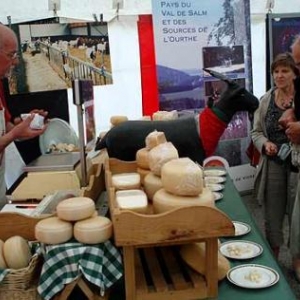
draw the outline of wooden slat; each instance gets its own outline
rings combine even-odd
[[[130,299],[135,300],[136,298],[136,285],[135,266],[135,255],[134,251],[135,251],[134,247],[128,246],[130,247],[123,247],[123,251],[124,269],[124,273],[126,280],[125,285],[126,295],[126,299]]]
[[[156,253],[153,248],[145,248],[144,250],[145,256],[151,275],[156,291],[160,292],[167,291],[168,289],[167,284],[164,277],[162,272],[161,267],[157,258]]]
[[[135,271],[136,279],[136,286],[137,294],[143,294],[143,295],[148,293],[148,288],[147,283],[144,272],[140,256],[137,251],[137,249],[134,250],[136,250],[135,255],[135,267],[136,273]]]
[[[189,288],[189,284],[188,284],[183,276],[179,266],[175,258],[172,248],[168,247],[161,247],[160,249],[164,259],[167,266],[168,271],[175,289],[176,290],[188,289]]]

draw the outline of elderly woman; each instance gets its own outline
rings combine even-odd
[[[294,88],[294,80],[298,74],[298,70],[292,56],[287,53],[277,55],[272,63],[271,70],[275,87],[270,89],[261,99],[259,107],[255,113],[251,136],[254,144],[261,154],[260,161],[257,170],[254,186],[258,201],[264,205],[264,212],[266,236],[276,258],[278,258],[280,247],[284,242],[282,229],[285,213],[288,213],[290,223],[295,195],[295,188],[297,184],[297,174],[292,171],[291,161],[289,151],[285,151],[288,147],[288,139],[285,133],[285,129],[280,125],[278,121],[284,112],[292,107],[295,93]]]

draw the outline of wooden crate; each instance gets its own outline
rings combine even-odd
[[[123,257],[125,276],[126,300],[133,300],[137,299],[146,300],[156,300],[160,299],[169,300],[200,299],[218,296],[218,279],[217,275],[218,237],[225,236],[232,236],[234,232],[234,227],[229,217],[216,208],[201,206],[182,207],[160,214],[140,214],[132,211],[119,209],[115,199],[115,190],[107,181],[111,217],[114,225],[114,237],[116,245],[123,247]],[[180,261],[173,251],[170,252],[170,246],[185,244],[195,242],[206,242],[206,269],[210,270],[204,277],[192,271]],[[106,170],[106,180],[112,174],[124,172],[129,172],[126,166],[130,167],[131,172],[134,167],[134,162],[119,162],[114,159],[108,159],[105,164]],[[159,263],[162,257],[165,261],[164,267],[172,282],[167,281],[163,273],[163,269]],[[145,279],[152,277],[152,285]]]

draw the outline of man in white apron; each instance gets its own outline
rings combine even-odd
[[[46,127],[45,125],[43,129],[38,130],[30,128],[30,124],[34,117],[34,113],[25,120],[20,122],[18,125],[13,125],[10,121],[11,117],[8,111],[4,97],[3,87],[0,83],[0,210],[6,203],[6,187],[4,174],[5,174],[4,158],[5,148],[12,142],[16,140],[33,138],[41,134],[45,131]],[[1,24],[0,25],[0,80],[10,75],[11,71],[18,63],[18,42],[15,33],[9,28]]]

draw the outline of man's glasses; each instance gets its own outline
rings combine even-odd
[[[0,51],[6,55],[10,60],[14,60],[18,58],[19,56],[17,51],[11,52],[6,52],[2,50],[0,50]]]

